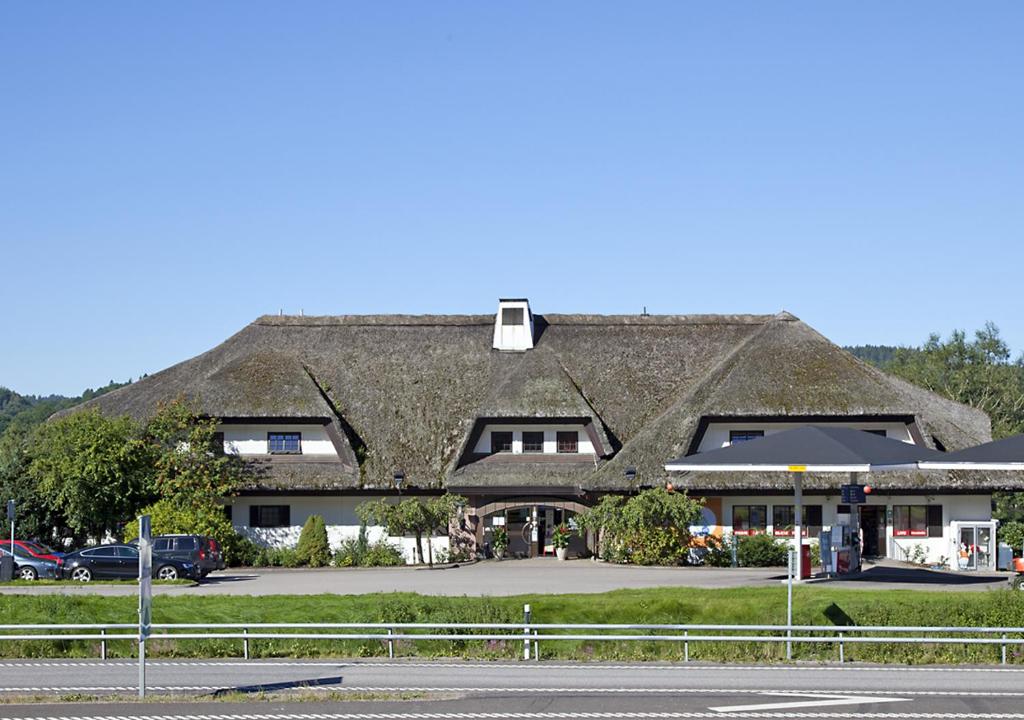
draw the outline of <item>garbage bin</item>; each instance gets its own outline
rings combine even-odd
[[[0,582],[9,582],[13,580],[14,576],[14,557],[8,554],[4,554],[2,558],[0,558]]]
[[[801,579],[807,579],[811,577],[811,548],[809,544],[801,544]]]
[[[997,550],[997,570],[1010,570],[1012,565],[1013,557],[1013,551],[1012,547],[1005,543],[999,543]]]

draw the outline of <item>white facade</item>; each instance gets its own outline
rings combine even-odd
[[[361,524],[356,512],[356,506],[379,499],[374,497],[318,496],[275,496],[262,497],[248,496],[234,498],[231,507],[232,524],[238,532],[260,545],[271,547],[293,547],[297,544],[302,527],[311,515],[319,515],[324,518],[332,551],[336,550],[344,540],[357,538]],[[289,525],[282,527],[253,527],[249,525],[251,507],[260,505],[287,505],[290,509]],[[370,543],[383,539],[401,549],[407,563],[415,563],[415,538],[387,536],[384,528],[380,526],[367,526]],[[435,555],[439,550],[448,551],[450,542],[447,536],[435,536],[431,541]],[[422,548],[427,552],[426,537]]]
[[[529,306],[529,302],[525,299],[501,299],[495,321],[493,340],[493,348],[501,351],[522,352],[534,348],[534,330],[533,319]]]
[[[919,560],[932,564],[940,562],[956,570],[960,546],[958,524],[967,524],[971,521],[991,522],[991,495],[905,495],[881,496],[873,495],[868,498],[867,506],[881,506],[879,513],[885,522],[883,544],[878,550],[886,557],[903,561]],[[942,537],[929,537],[922,535],[900,534],[894,526],[894,506],[918,506],[923,505],[942,505]],[[785,495],[746,495],[721,498],[722,518],[715,518],[724,535],[733,535],[733,508],[737,506],[767,506],[767,535],[774,535],[775,529],[772,523],[774,505],[793,506],[793,497]],[[838,514],[838,507],[841,503],[838,494],[830,496],[804,495],[803,505],[820,505],[822,509],[822,528],[827,529],[838,523],[849,524],[849,516]]]
[[[591,454],[595,452],[593,444],[582,425],[486,425],[473,450],[474,453],[485,454],[492,454],[491,439],[491,432],[509,432],[513,433],[512,446],[512,454],[523,454],[523,432],[544,432],[543,454],[557,454],[557,433],[562,432],[575,432],[577,436],[577,454]]]
[[[750,422],[710,422],[698,447],[698,453],[730,445],[730,432],[762,431],[765,436],[815,423],[801,422],[797,423],[754,421]],[[873,422],[843,422],[827,423],[824,418],[818,423],[864,430],[884,430],[888,438],[910,443],[914,442],[906,423],[895,421]]]
[[[268,455],[268,432],[299,432],[301,436],[301,455],[322,455],[337,456],[337,450],[327,434],[326,426],[310,424],[222,424],[218,428],[224,435],[224,449],[226,453],[244,455]]]

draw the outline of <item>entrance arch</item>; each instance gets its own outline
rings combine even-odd
[[[509,555],[533,557],[553,552],[550,539],[553,528],[575,515],[589,509],[587,505],[575,500],[541,496],[530,496],[492,501],[478,507],[475,512],[477,519],[475,536],[477,549],[489,548],[491,528],[497,523],[495,518],[501,518],[501,524],[505,524],[509,537]],[[589,551],[588,538],[576,536],[570,542],[570,554],[579,555]]]

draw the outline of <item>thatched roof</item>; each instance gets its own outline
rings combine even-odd
[[[219,417],[327,418],[345,439],[341,469],[295,471],[283,487],[390,487],[395,469],[404,471],[409,484],[422,487],[516,485],[569,486],[598,490],[622,488],[624,467],[637,466],[641,483],[652,486],[668,480],[663,463],[689,449],[702,417],[738,415],[772,417],[799,414],[819,416],[894,415],[914,417],[928,445],[958,449],[990,439],[988,416],[896,379],[852,357],[788,313],[776,315],[651,316],[536,315],[536,348],[523,353],[500,353],[491,348],[494,315],[416,316],[262,317],[210,351],[86,403],[112,414],[150,415],[158,402],[183,394],[195,399],[206,413]],[[483,418],[582,418],[590,423],[607,453],[595,463],[545,464],[460,463],[476,420]],[[268,483],[281,476],[275,465]]]

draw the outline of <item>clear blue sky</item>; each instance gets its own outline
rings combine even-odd
[[[537,312],[771,312],[787,308],[839,343],[919,343],[928,333],[996,321],[1017,352],[1024,348],[1024,4],[1017,2],[600,3],[588,2],[19,3],[0,9],[0,299],[5,310],[0,351],[0,383],[26,393],[73,392],[158,369],[205,351],[262,313],[492,312],[501,295],[529,296]]]

